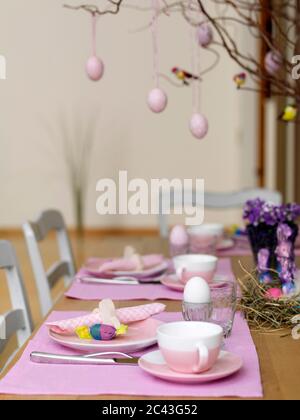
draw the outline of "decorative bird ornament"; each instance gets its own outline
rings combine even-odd
[[[235,75],[233,80],[234,80],[235,84],[236,82],[237,89],[241,89],[246,83],[247,79],[247,74],[245,73],[241,73],[236,75]]]
[[[199,80],[199,77],[195,75],[177,67],[175,67],[172,69],[172,73],[176,76],[178,80],[182,81],[184,85],[189,86],[192,81]]]
[[[292,104],[293,105],[287,105],[284,109],[283,111],[278,118],[278,120],[280,120],[284,122],[293,122],[296,120],[298,113],[298,108],[296,105]]]

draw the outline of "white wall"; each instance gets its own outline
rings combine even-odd
[[[240,69],[225,56],[217,69],[208,75],[202,88],[202,108],[210,122],[210,132],[205,141],[199,142],[190,135],[187,127],[191,112],[191,90],[177,89],[164,82],[170,101],[167,111],[159,116],[151,114],[145,105],[145,98],[152,85],[152,73],[151,36],[149,32],[129,33],[149,22],[149,15],[124,9],[118,16],[105,17],[99,21],[98,50],[106,65],[105,79],[98,83],[92,83],[85,77],[84,64],[90,53],[90,18],[86,13],[63,10],[61,0],[0,0],[0,53],[7,58],[7,81],[0,81],[0,192],[0,226],[17,226],[26,219],[34,217],[41,209],[58,206],[63,211],[70,225],[74,222],[71,197],[68,187],[66,168],[62,154],[59,121],[64,118],[75,134],[81,127],[87,125],[92,115],[97,115],[96,148],[91,168],[88,198],[86,204],[88,225],[151,225],[156,222],[154,217],[126,218],[109,218],[97,216],[95,208],[97,196],[95,189],[97,179],[105,177],[115,177],[120,169],[128,169],[130,177],[155,178],[162,177],[205,178],[207,190],[235,190],[254,183],[254,150],[256,127],[254,98],[247,100],[249,94],[236,92],[232,81],[233,75]],[[175,16],[171,18],[164,17],[160,32],[161,70],[166,73],[175,65],[190,68],[190,39],[189,30],[183,20]],[[230,222],[236,222],[236,212],[206,216]],[[209,53],[203,53],[203,66],[211,60]]]

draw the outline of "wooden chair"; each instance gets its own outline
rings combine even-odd
[[[260,198],[264,200],[278,205],[282,204],[282,195],[278,192],[265,189],[248,189],[237,192],[225,193],[220,193],[204,192],[204,207],[210,209],[225,209],[242,208],[246,201],[257,198]],[[159,213],[158,220],[161,237],[165,238],[168,237],[168,226],[167,215],[163,213],[162,209],[167,208],[166,204],[170,201],[170,209],[173,210],[178,206],[182,206],[183,202],[183,198],[182,194],[176,194],[176,192],[170,195],[169,191],[167,192],[161,191],[159,197]],[[196,199],[196,191],[185,192],[184,197],[186,206],[195,207]]]
[[[75,276],[75,265],[72,250],[65,223],[62,215],[59,211],[53,210],[43,211],[37,221],[33,222],[28,222],[23,225],[23,229],[31,261],[39,296],[42,314],[44,317],[53,306],[53,301],[51,295],[51,290],[62,277],[64,281],[66,288]],[[39,245],[51,231],[55,231],[57,237],[61,261],[57,262],[47,271],[45,270],[40,250]]]
[[[10,242],[1,240],[0,243],[0,269],[5,270],[12,307],[12,310],[0,316],[0,353],[2,353],[7,344],[8,340],[15,334],[17,334],[18,347],[21,347],[27,340],[31,334],[33,328],[31,316],[25,291],[23,281],[17,260],[14,248]]]

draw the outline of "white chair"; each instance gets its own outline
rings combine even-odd
[[[242,208],[246,201],[257,198],[260,198],[264,200],[278,205],[282,204],[282,195],[278,192],[265,189],[246,189],[238,192],[220,193],[204,192],[204,207],[210,209],[219,209]],[[163,213],[163,209],[168,207],[168,203],[170,203],[170,209],[173,210],[178,206],[178,207],[183,205],[183,194],[177,194],[176,192],[170,195],[170,192],[160,191],[159,200],[159,213],[158,220],[161,237],[165,238],[168,237],[168,226],[167,215]],[[196,191],[185,192],[184,193],[185,206],[195,207],[196,199]]]
[[[8,283],[8,287],[10,295],[12,307],[12,310],[0,316],[0,353],[2,353],[7,344],[8,340],[15,334],[17,334],[18,347],[21,347],[27,340],[32,332],[33,326],[27,299],[22,278],[14,248],[10,242],[6,241],[0,241],[0,269],[5,271]],[[8,364],[15,353],[14,353],[6,364]]]
[[[75,275],[75,265],[72,250],[65,223],[62,215],[59,211],[53,210],[48,210],[41,214],[37,221],[33,222],[28,222],[23,225],[23,229],[31,261],[39,296],[42,314],[44,316],[49,312],[53,305],[51,294],[51,290],[62,277],[67,288]],[[39,247],[39,243],[42,242],[51,231],[55,231],[57,236],[59,250],[61,261],[57,262],[46,272]]]

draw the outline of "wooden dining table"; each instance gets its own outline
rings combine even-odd
[[[282,332],[278,333],[263,334],[256,331],[251,331],[252,336],[256,347],[259,359],[264,396],[263,399],[268,400],[296,400],[300,399],[300,341],[294,340],[291,334]],[[86,399],[107,400],[137,400],[160,399],[173,400],[176,398],[165,398],[163,395],[150,397],[140,397],[113,395],[102,395],[95,397],[85,397],[77,395],[64,397],[65,396],[42,396],[0,395],[0,400],[23,399],[31,399],[35,400],[44,399],[61,399],[82,400]],[[55,305],[53,310],[58,311],[92,311],[95,307],[95,302],[84,301],[68,299],[62,296]],[[247,257],[232,257],[232,266],[234,274],[239,277],[243,276],[241,264],[249,269],[253,264],[251,256]],[[167,252],[165,244],[164,247],[160,241],[154,241],[153,237],[146,246],[142,247],[143,251],[154,251],[154,242],[156,252],[159,251]],[[171,301],[160,301],[166,305],[167,311],[174,312],[181,311],[181,302]],[[116,303],[116,307],[124,307],[148,303],[150,301],[121,301]],[[16,355],[7,369],[6,372],[16,364],[21,356],[24,349],[23,347]],[[33,333],[33,337],[43,323],[44,322],[40,322]],[[110,249],[105,253],[109,255]],[[183,401],[189,398],[182,398]],[[141,241],[137,241],[139,245]],[[94,253],[89,255],[97,255]]]

